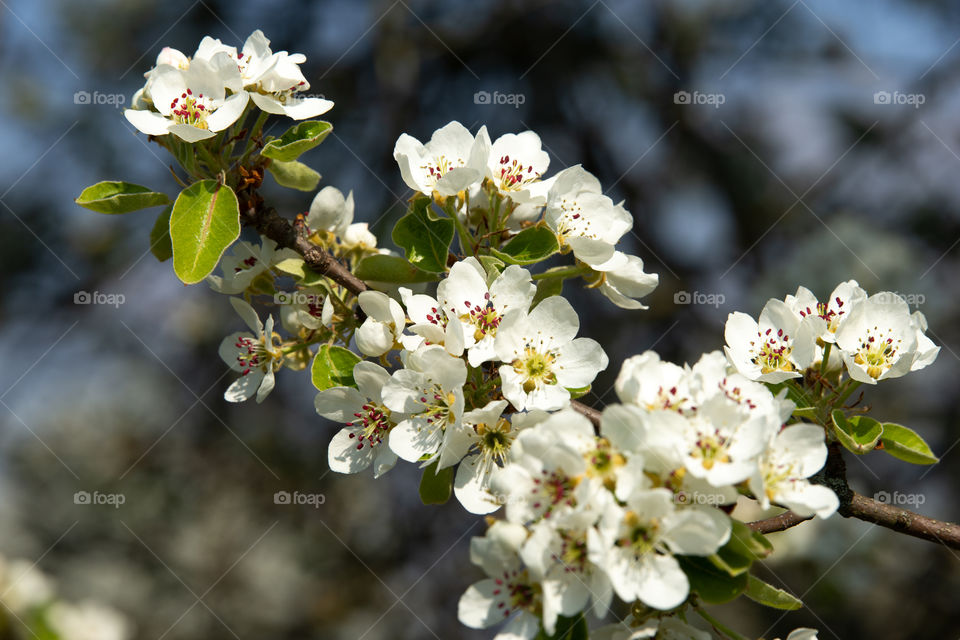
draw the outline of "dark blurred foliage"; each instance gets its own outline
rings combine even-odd
[[[921,512],[957,520],[957,404],[960,232],[959,6],[946,1],[768,2],[741,0],[634,1],[261,1],[9,0],[0,8],[2,57],[0,218],[2,507],[0,552],[40,560],[68,598],[96,597],[120,608],[137,624],[137,638],[485,638],[456,622],[456,599],[480,573],[468,563],[468,541],[484,524],[454,504],[425,508],[416,497],[417,470],[403,465],[382,479],[328,474],[325,448],[334,428],[314,416],[308,376],[283,370],[278,390],[262,405],[229,406],[220,399],[232,376],[216,356],[218,341],[240,325],[223,298],[200,286],[186,289],[146,252],[150,213],[108,218],[78,208],[71,201],[84,186],[103,179],[123,179],[176,193],[165,156],[134,131],[111,104],[75,104],[74,92],[131,97],[164,44],[190,53],[205,33],[235,45],[261,27],[279,49],[303,52],[312,90],[336,101],[333,136],[306,159],[332,184],[355,193],[359,214],[385,239],[407,196],[391,154],[402,131],[423,139],[452,119],[499,134],[531,128],[539,133],[556,170],[580,162],[635,214],[635,227],[625,246],[662,276],[648,311],[624,313],[591,291],[566,290],[581,310],[582,334],[601,340],[612,359],[588,400],[599,406],[615,399],[609,390],[623,358],[650,348],[681,362],[723,345],[723,321],[733,309],[757,314],[767,297],[781,297],[803,283],[821,295],[851,276],[870,291],[895,290],[914,297],[943,349],[936,366],[865,394],[880,416],[918,428],[945,460],[934,469],[914,468],[877,453],[849,463],[854,486],[867,495],[882,490],[922,495]],[[717,611],[721,618],[751,634],[774,637],[802,624],[821,628],[821,638],[939,638],[956,636],[960,557],[945,548],[838,518],[801,527],[776,542],[782,553],[759,571],[803,598],[810,608],[783,616],[747,602]],[[122,492],[128,501],[120,508],[74,505],[75,490]],[[267,190],[287,216],[306,210],[310,196],[272,187]],[[273,504],[278,490],[325,494],[319,509]],[[72,304],[77,290],[124,294],[120,308]],[[724,96],[721,106],[676,104],[677,91]],[[876,91],[924,96],[920,106],[875,103]],[[520,106],[475,103],[479,91],[523,96]],[[718,305],[676,305],[678,291],[724,297]]]

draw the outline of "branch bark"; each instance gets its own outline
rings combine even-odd
[[[764,534],[783,531],[795,526],[812,518],[812,516],[800,516],[790,510],[773,517],[762,520],[746,523],[752,530]]]
[[[306,264],[312,269],[336,282],[355,295],[369,289],[366,284],[335,259],[330,253],[311,243],[301,234],[293,223],[282,217],[273,209],[255,205],[251,202],[249,206],[241,208],[241,217],[245,225],[254,227],[262,235],[275,241],[279,247],[292,249],[302,256]]]

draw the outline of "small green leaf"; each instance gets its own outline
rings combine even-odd
[[[570,393],[571,399],[576,399],[584,396],[590,392],[592,388],[592,385],[585,385],[587,386],[576,388],[567,388],[567,391]]]
[[[678,556],[681,567],[687,575],[690,583],[691,590],[696,592],[707,604],[721,604],[733,600],[746,590],[748,581],[748,574],[742,573],[737,576],[732,576],[725,571],[714,566],[709,559],[690,556]]]
[[[748,578],[748,585],[745,593],[747,597],[765,606],[783,610],[795,610],[803,607],[803,602],[799,599],[785,591],[781,589],[777,588],[750,574]]]
[[[305,261],[299,258],[287,258],[273,265],[275,269],[292,276],[301,279],[305,277]]]
[[[164,262],[172,257],[173,253],[172,245],[169,232],[169,223],[172,211],[172,206],[168,206],[159,214],[149,235],[150,249],[153,254],[160,262]]]
[[[755,560],[764,558],[772,552],[772,545],[762,535],[750,530],[748,526],[739,521],[731,519],[732,529],[730,539],[717,553],[708,558],[715,567],[727,572],[731,576],[738,576],[748,571]]]
[[[542,261],[559,251],[559,245],[555,233],[545,226],[535,226],[524,230],[512,238],[502,247],[498,250],[491,250],[492,254],[509,264],[528,265]]]
[[[311,376],[314,386],[321,391],[334,387],[356,387],[353,375],[353,369],[356,364],[361,361],[360,357],[343,347],[328,345],[322,345],[314,358],[311,369]]]
[[[107,214],[121,214],[145,208],[170,204],[170,200],[165,194],[152,191],[148,188],[140,185],[118,181],[103,181],[84,189],[75,201],[78,205],[97,212]]]
[[[213,271],[224,252],[240,236],[239,207],[237,196],[229,186],[221,185],[215,180],[204,180],[192,184],[181,192],[174,204],[170,220],[170,234],[172,242],[174,271],[185,284],[193,284],[202,280]]]
[[[560,278],[547,278],[536,281],[536,292],[531,305],[531,308],[535,307],[543,300],[548,297],[561,295],[563,287],[564,279]]]
[[[884,423],[881,439],[884,451],[889,454],[908,463],[926,465],[937,463],[939,459],[935,456],[929,446],[918,433],[907,427],[894,423]]]
[[[773,552],[773,545],[761,534],[753,530],[743,522],[731,518],[731,523],[732,527],[730,539],[724,547],[733,550],[737,553],[751,557],[755,560],[760,560],[765,558]]]
[[[817,421],[817,415],[818,415],[816,407],[799,407],[794,410],[792,415],[795,417],[813,421]]]
[[[874,419],[867,416],[854,416],[846,419],[842,410],[836,409],[831,414],[834,427],[834,432],[841,444],[849,450],[857,454],[864,454],[875,448],[881,437],[883,430],[883,425]]]
[[[486,273],[488,281],[496,279],[501,273],[506,264],[503,261],[493,256],[485,255],[480,255],[478,258]]]
[[[404,249],[407,260],[421,270],[439,273],[445,271],[449,249],[455,233],[455,222],[448,218],[433,220],[427,215],[432,200],[424,197],[415,199],[406,215],[398,221],[392,232],[392,239],[399,246]]]
[[[418,268],[399,256],[381,255],[373,255],[362,259],[354,269],[354,274],[362,280],[366,281],[390,283],[398,283],[433,282],[439,279],[438,274],[425,271]]]
[[[270,172],[274,177],[279,185],[289,188],[304,191],[313,191],[316,187],[321,177],[320,174],[305,164],[295,161],[285,162],[274,160],[267,167]]]
[[[331,123],[323,121],[308,120],[299,123],[287,130],[280,138],[269,141],[261,151],[261,155],[282,162],[290,162],[295,160],[303,153],[317,146],[329,135],[333,128]]]
[[[449,500],[453,492],[454,470],[453,466],[437,471],[439,461],[436,461],[424,468],[419,489],[421,499],[424,504],[444,504]]]

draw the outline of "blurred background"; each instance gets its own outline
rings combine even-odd
[[[662,280],[646,311],[622,312],[593,291],[567,291],[583,314],[581,334],[601,340],[612,360],[588,401],[598,407],[615,399],[610,388],[623,358],[650,348],[680,363],[722,346],[724,318],[735,309],[757,315],[765,300],[805,286],[825,297],[838,282],[855,277],[868,291],[897,290],[926,314],[941,353],[936,365],[867,393],[866,399],[884,419],[915,427],[944,458],[936,468],[911,467],[879,452],[848,463],[854,488],[867,495],[886,490],[931,517],[960,520],[957,381],[960,339],[960,5],[942,0],[801,0],[549,1],[526,0],[263,1],[3,0],[0,9],[0,292],[0,553],[26,560],[51,576],[64,599],[96,599],[124,613],[140,639],[312,638],[357,640],[492,637],[460,626],[455,607],[461,592],[482,574],[468,563],[468,538],[482,533],[483,523],[453,503],[429,508],[418,503],[416,469],[403,464],[382,480],[328,473],[325,448],[336,429],[314,415],[309,376],[283,370],[277,390],[261,405],[229,406],[221,397],[233,376],[216,355],[217,344],[241,325],[224,298],[201,286],[186,288],[147,252],[152,213],[107,218],[72,203],[83,187],[103,179],[126,180],[176,194],[163,152],[134,131],[120,113],[165,45],[191,53],[206,33],[236,46],[260,27],[279,49],[302,52],[312,91],[333,100],[334,135],[303,159],[323,174],[323,183],[354,192],[359,220],[371,222],[384,242],[408,195],[391,156],[395,139],[405,131],[423,140],[451,119],[498,135],[532,128],[540,134],[554,171],[581,162],[636,218],[624,249],[639,255]],[[758,571],[768,580],[803,598],[809,608],[785,615],[747,602],[718,610],[719,617],[747,634],[772,638],[804,625],[821,629],[821,638],[946,638],[960,629],[960,556],[943,547],[837,517],[825,523],[808,523],[774,540],[779,552]],[[308,208],[311,197],[270,185],[279,210],[291,216]],[[324,495],[318,507],[273,504],[277,490]],[[76,504],[75,492],[123,495],[123,504]],[[77,292],[97,292],[123,304],[74,304]]]

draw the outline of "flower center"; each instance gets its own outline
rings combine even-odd
[[[578,237],[597,238],[597,234],[593,231],[591,220],[583,215],[580,203],[576,199],[569,200],[565,198],[560,201],[560,207],[563,212],[557,223],[557,233],[562,244],[570,236]]]
[[[658,519],[642,519],[635,511],[628,511],[625,516],[623,526],[626,534],[616,541],[617,546],[631,549],[636,559],[654,550],[656,545],[660,525]]]
[[[517,610],[537,611],[539,589],[538,585],[532,584],[527,570],[503,572],[502,577],[494,579],[496,587],[492,592],[497,602],[497,608],[501,610],[505,618]]]
[[[465,165],[464,159],[459,158],[453,159],[449,159],[444,155],[440,155],[433,158],[433,162],[421,165],[421,169],[425,170],[429,176],[428,180],[432,186],[451,170]]]
[[[283,356],[282,351],[272,344],[272,338],[269,343],[266,336],[259,338],[240,336],[234,346],[239,350],[236,358],[241,370],[241,377],[249,374],[253,369],[258,368],[265,372],[269,371],[272,366],[274,372],[280,368]]]
[[[553,353],[549,351],[544,353],[537,351],[531,347],[526,347],[523,356],[512,363],[514,370],[523,377],[522,387],[525,393],[530,393],[544,385],[556,384],[556,377],[552,370],[556,357]]]
[[[390,418],[390,410],[380,404],[369,401],[361,407],[360,411],[352,414],[358,419],[352,422],[346,423],[346,427],[352,427],[356,430],[348,434],[351,439],[355,438],[359,441],[355,449],[360,450],[365,446],[371,447],[381,444],[389,431],[394,425]]]
[[[597,447],[583,455],[587,463],[587,476],[599,478],[609,490],[613,490],[616,482],[615,472],[617,468],[626,464],[625,458],[613,448],[607,438],[598,438]]]
[[[504,418],[500,418],[494,426],[483,423],[474,425],[474,429],[479,437],[480,454],[483,458],[485,467],[491,464],[503,465],[507,454],[516,436],[511,431],[511,423]]]
[[[237,273],[251,269],[256,266],[258,261],[256,257],[252,256],[244,260],[240,263],[234,269],[235,273]]]
[[[719,429],[713,428],[714,429],[707,428],[699,431],[693,444],[692,457],[701,459],[703,467],[708,470],[712,469],[717,462],[726,463],[730,462],[730,458],[727,452],[727,447],[729,443],[729,438],[721,434]]]
[[[532,491],[533,499],[532,508],[542,513],[542,518],[549,518],[556,507],[564,505],[575,507],[577,502],[573,494],[577,484],[575,480],[560,471],[554,471],[542,470],[542,477],[533,479],[534,487]]]
[[[457,398],[453,392],[444,392],[438,385],[434,385],[430,390],[426,391],[424,395],[419,398],[424,407],[418,414],[430,425],[431,431],[438,428],[443,430],[449,424],[456,422],[455,406]]]
[[[875,379],[880,377],[893,366],[897,359],[897,355],[901,339],[895,339],[890,335],[890,331],[882,332],[876,326],[867,330],[854,359],[857,364],[865,367],[868,375]]]
[[[553,555],[553,558],[562,564],[564,571],[568,573],[572,572],[585,573],[588,567],[588,553],[586,535],[585,533],[580,534],[565,530],[561,530],[559,533],[561,541],[561,546],[559,552]]]
[[[179,97],[174,98],[170,107],[175,121],[179,124],[187,124],[202,129],[208,129],[206,119],[210,111],[210,101],[201,93],[195,96],[191,89],[187,88],[185,92]]]
[[[534,171],[532,165],[525,167],[515,159],[511,160],[509,155],[504,155],[499,160],[499,170],[497,174],[499,189],[506,191],[520,191],[524,186],[533,181],[539,179],[540,174]]]
[[[478,342],[487,336],[495,336],[498,327],[501,321],[501,317],[493,304],[490,293],[488,291],[484,296],[485,301],[483,305],[472,303],[466,299],[463,304],[467,310],[467,314],[462,314],[460,318],[474,327],[474,339]]]
[[[785,334],[782,329],[778,329],[775,335],[772,329],[767,329],[762,336],[758,331],[758,337],[762,341],[758,349],[755,341],[751,341],[750,345],[753,349],[755,354],[751,362],[760,367],[763,374],[779,371],[793,371],[794,367],[789,358],[792,351],[789,336]]]

